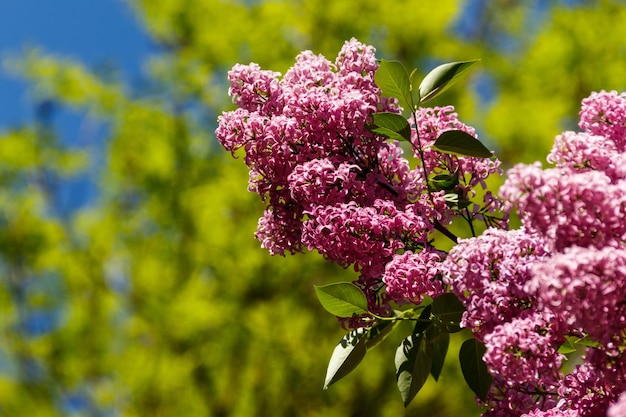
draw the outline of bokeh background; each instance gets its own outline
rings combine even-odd
[[[300,50],[310,49],[333,60],[344,41],[352,37],[376,46],[379,58],[398,59],[424,74],[441,62],[481,58],[479,66],[434,104],[455,104],[462,120],[475,127],[483,140],[507,165],[544,159],[557,132],[575,128],[581,100],[594,90],[626,90],[626,5],[624,1],[384,0],[126,0],[0,0],[0,50],[3,60],[0,76],[0,416],[37,416],[286,416],[476,416],[480,413],[462,379],[452,348],[439,384],[430,381],[406,411],[396,390],[393,357],[398,338],[392,336],[369,354],[358,370],[326,391],[321,390],[328,358],[345,331],[317,304],[312,285],[355,279],[355,274],[324,262],[318,254],[270,257],[253,238],[262,203],[246,191],[247,172],[243,164],[218,147],[213,135],[218,114],[233,107],[227,95],[226,72],[236,63],[259,62],[264,68],[285,72]]]

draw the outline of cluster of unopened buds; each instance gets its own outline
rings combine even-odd
[[[474,129],[460,122],[452,106],[427,108],[420,106],[457,76],[464,63],[449,64],[428,75],[417,89],[413,73],[406,77],[393,62],[376,61],[374,48],[353,39],[345,43],[334,63],[309,51],[301,53],[284,76],[252,64],[235,66],[229,74],[230,94],[237,108],[220,116],[216,137],[235,156],[242,156],[250,171],[249,190],[259,194],[267,207],[255,233],[262,246],[275,255],[315,249],[328,260],[356,270],[355,292],[320,289],[320,301],[351,330],[331,359],[326,387],[344,375],[336,361],[356,353],[360,344],[375,344],[383,327],[402,319],[416,320],[416,329],[401,347],[407,362],[414,346],[435,347],[440,334],[470,328],[473,341],[482,351],[482,364],[490,377],[488,387],[473,387],[486,416],[626,416],[626,378],[623,355],[626,324],[626,94],[598,92],[583,101],[578,132],[566,132],[558,136],[547,160],[554,166],[545,170],[539,163],[511,168],[499,193],[489,191],[486,181],[490,175],[502,175],[498,159],[480,145]],[[426,376],[398,371],[398,384],[406,404],[415,395]],[[517,211],[523,225],[517,230],[508,230],[508,212]],[[438,376],[438,366],[431,357],[433,378]],[[458,236],[450,230],[467,230],[466,238]],[[403,155],[412,152],[411,162]]]

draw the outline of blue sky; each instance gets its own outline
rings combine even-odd
[[[3,58],[8,54],[18,53],[28,47],[38,47],[46,52],[74,58],[89,66],[96,66],[110,63],[130,76],[139,73],[142,60],[150,51],[149,39],[136,22],[132,12],[123,0],[0,0],[0,53]],[[32,104],[27,96],[25,84],[4,70],[0,68],[0,132],[8,127],[22,124],[32,119]]]
[[[122,0],[0,0],[0,58],[17,54],[34,47],[58,56],[72,58],[89,67],[109,65],[122,71],[125,76],[132,79],[140,75],[142,63],[151,50],[150,40],[137,23],[132,11]],[[34,118],[34,103],[28,92],[27,84],[0,66],[0,133],[32,122]],[[95,201],[99,195],[95,165],[88,175],[61,181],[55,193],[55,205],[58,212],[68,215],[75,209]],[[69,146],[88,147],[93,155],[98,144],[85,144],[83,116],[62,110],[54,113],[54,127],[62,143]]]

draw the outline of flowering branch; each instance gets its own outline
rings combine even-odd
[[[515,166],[508,174],[499,196],[486,189],[485,179],[501,172],[498,159],[477,139],[474,129],[460,122],[452,106],[428,108],[422,105],[452,85],[475,61],[454,62],[436,67],[420,82],[397,61],[376,61],[373,48],[353,39],[345,43],[334,63],[309,51],[302,52],[284,77],[255,65],[236,65],[229,74],[230,94],[238,109],[221,114],[215,136],[232,154],[243,148],[250,173],[249,189],[259,194],[267,206],[255,235],[273,255],[316,250],[328,260],[353,269],[359,276],[354,282],[315,287],[321,305],[351,329],[334,349],[323,388],[327,388],[357,367],[368,350],[378,345],[403,320],[412,320],[416,325],[395,352],[397,385],[407,406],[430,376],[439,378],[451,334],[467,327],[473,336],[462,344],[459,355],[463,375],[484,409],[484,416],[573,416],[622,415],[626,407],[626,376],[623,356],[626,342],[626,94],[596,92],[583,102],[579,133],[567,132],[559,136],[547,160],[557,166],[543,170],[540,164]],[[448,228],[457,217],[469,223],[470,237],[457,237]],[[580,364],[567,374],[562,369],[571,351],[586,350]],[[524,226],[517,230],[507,230],[508,212],[517,210]],[[437,248],[436,231],[456,243],[448,253]],[[402,142],[409,142],[418,166],[413,170],[403,155]],[[477,237],[475,222],[483,222],[488,229]],[[474,202],[477,187],[485,191],[482,202]]]

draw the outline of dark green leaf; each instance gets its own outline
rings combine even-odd
[[[375,129],[382,128],[388,129],[401,135],[404,140],[410,141],[411,136],[411,132],[409,124],[406,118],[400,114],[387,112],[373,113],[373,120],[374,128],[371,130],[377,133],[380,133]]]
[[[332,314],[339,317],[351,317],[355,314],[363,314],[368,312],[368,304],[365,294],[357,287],[350,283],[337,283],[323,286],[314,286],[317,297],[320,302],[325,309]]]
[[[382,60],[378,69],[375,74],[375,81],[384,96],[396,98],[405,111],[412,111],[413,104],[411,94],[410,81],[406,70],[400,62],[396,61],[392,61]]]
[[[429,179],[429,183],[432,189],[436,191],[450,191],[454,190],[459,183],[459,179],[458,170],[453,173],[438,174],[434,176]]]
[[[398,320],[389,321],[391,320],[385,320],[381,321],[370,328],[366,344],[367,349],[371,349],[375,347],[387,337],[395,328],[399,324]]]
[[[393,140],[402,141],[406,141],[409,139],[407,139],[399,133],[387,128],[381,127],[375,127],[371,129],[371,131],[380,135],[388,138]]]
[[[459,357],[462,372],[467,383],[470,388],[475,393],[477,397],[484,401],[491,384],[493,378],[488,371],[485,363],[482,358],[487,349],[483,344],[472,338],[465,341],[460,348]]]
[[[468,156],[482,158],[488,158],[492,156],[492,152],[487,149],[479,140],[465,132],[460,130],[448,130],[450,131],[443,132],[435,142],[433,146],[436,149],[442,152],[464,156]]]
[[[434,299],[432,306],[432,313],[437,321],[439,327],[450,333],[456,332],[461,330],[460,325],[461,319],[465,309],[462,303],[458,299],[456,295],[452,293],[445,293]]]
[[[432,354],[431,345],[423,334],[412,334],[401,343],[396,352],[395,358],[397,385],[402,397],[405,408],[411,401],[423,386],[427,379],[432,367]]]
[[[423,333],[425,331],[431,326],[432,322],[427,320],[431,319],[432,304],[425,307],[421,313],[419,317],[419,321],[417,321],[413,332],[415,334]]]
[[[366,345],[367,336],[369,332],[369,328],[359,328],[352,331],[342,338],[340,342],[335,348],[330,359],[325,379],[324,389],[328,389],[333,383],[344,377],[357,367],[365,356],[367,350]]]
[[[425,102],[437,96],[446,90],[464,73],[474,64],[479,60],[472,60],[470,61],[466,61],[454,62],[441,65],[430,71],[422,81],[419,87],[419,93],[421,98],[420,102]]]
[[[448,333],[442,332],[438,330],[431,332],[436,334],[429,334],[429,339],[432,346],[432,363],[430,373],[437,382],[443,367],[449,345],[450,337]],[[437,329],[435,326],[433,329]]]

